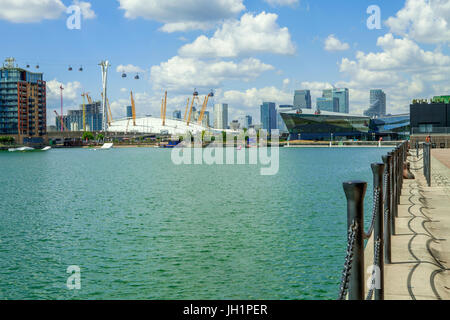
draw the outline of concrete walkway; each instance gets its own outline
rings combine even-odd
[[[396,219],[396,234],[392,239],[392,264],[385,266],[385,300],[392,300],[450,300],[450,161],[448,162],[449,168],[438,160],[450,159],[450,149],[443,150],[433,150],[432,165],[432,186],[428,188],[422,170],[416,170],[423,167],[423,161],[414,157],[410,157],[412,171],[416,176],[416,180],[405,180],[399,210],[399,215]]]

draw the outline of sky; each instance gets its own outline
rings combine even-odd
[[[411,99],[450,94],[450,0],[164,0],[112,0],[108,1],[24,0],[0,0],[1,60],[13,56],[20,67],[30,64],[32,72],[37,64],[47,83],[48,124],[54,124],[54,110],[60,110],[59,86],[64,86],[64,110],[77,108],[82,102],[81,94],[88,91],[94,99],[100,99],[101,83],[100,60],[110,60],[108,95],[114,119],[125,117],[132,89],[136,102],[137,114],[159,116],[164,91],[168,91],[168,114],[177,109],[184,111],[187,99],[196,88],[202,98],[212,90],[216,94],[207,107],[211,112],[213,103],[229,103],[230,120],[241,119],[248,113],[259,123],[259,107],[263,101],[272,101],[278,104],[292,104],[295,89],[310,89],[313,96],[313,107],[322,90],[333,86],[350,88],[350,113],[360,114],[369,107],[369,89],[383,89],[387,95],[387,112],[395,114],[408,112]],[[78,9],[80,13],[79,29],[73,27],[77,20],[73,18]],[[379,9],[379,13],[368,9],[373,5]],[[379,16],[379,28],[373,27]],[[141,75],[139,80],[133,79],[136,74]],[[122,78],[123,71],[128,74],[127,78]],[[68,71],[70,65],[74,70]]]

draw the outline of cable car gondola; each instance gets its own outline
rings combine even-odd
[[[123,70],[122,74],[122,78],[126,78],[127,76],[125,72]]]
[[[139,80],[140,78],[138,74],[134,77],[134,79]]]
[[[72,71],[74,69],[70,66],[69,65],[68,71]]]
[[[38,63],[36,66],[36,69],[39,69],[40,67]]]
[[[79,71],[82,72],[83,71],[83,67],[81,66],[80,65]]]

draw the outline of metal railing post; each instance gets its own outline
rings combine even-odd
[[[395,224],[396,192],[395,176],[396,167],[395,150],[392,152],[388,154],[391,156],[390,171],[390,215],[389,220],[391,235],[395,235]]]
[[[350,300],[364,300],[365,289],[364,272],[364,198],[367,187],[367,183],[362,181],[352,181],[350,182],[345,182],[343,185],[347,200],[347,211],[348,229],[350,229],[354,222],[356,223],[357,229],[355,237],[354,250],[354,257],[352,262],[348,298]]]
[[[391,170],[392,156],[393,155],[389,154],[382,157],[383,161],[385,165],[385,180],[386,178],[385,186],[386,190],[384,190],[384,212],[386,212],[384,219],[385,230],[384,231],[384,249],[385,247],[384,253],[385,263],[391,264],[391,226],[390,222],[391,216],[391,202],[392,204],[391,197]]]
[[[375,300],[384,300],[384,241],[384,228],[383,224],[384,200],[384,190],[383,185],[384,179],[385,165],[382,163],[376,163],[371,165],[372,170],[373,174],[373,181],[374,189],[378,189],[379,191],[378,195],[379,199],[374,199],[375,203],[378,203],[374,228],[374,254],[378,261],[374,261],[374,265],[378,267],[380,272],[379,279],[380,287],[375,289]]]

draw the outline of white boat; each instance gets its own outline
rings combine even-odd
[[[41,150],[43,151],[47,151],[51,149],[53,149],[49,146],[46,147]]]
[[[36,150],[34,148],[26,147],[21,147],[19,148],[11,148],[7,151],[12,152],[23,152],[32,151]]]
[[[103,150],[108,150],[113,148],[114,144],[112,143],[106,143],[100,148]]]

